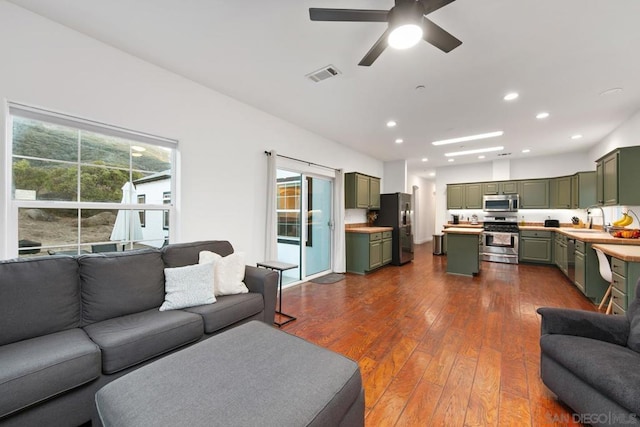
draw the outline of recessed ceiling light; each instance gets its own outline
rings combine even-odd
[[[623,89],[619,87],[615,87],[617,88],[611,88],[604,91],[599,94],[602,96],[603,96],[615,94],[619,93],[623,91]]]
[[[512,92],[507,94],[506,94],[503,99],[506,101],[509,101],[517,99],[519,96],[520,95],[516,92]]]
[[[428,158],[424,157],[426,158],[422,158],[421,161],[423,162],[427,162],[428,160]]]
[[[483,148],[477,149],[460,151],[456,152],[445,153],[445,157],[459,156],[473,154],[483,153],[487,152],[500,151],[504,149],[504,147],[502,146],[496,146],[494,147]]]
[[[501,136],[505,133],[502,131],[496,131],[492,132],[474,135],[455,138],[435,141],[432,142],[432,145],[442,145],[460,142],[470,141],[483,139]]]
[[[478,159],[483,159],[487,156],[483,155],[480,155],[479,154]]]
[[[524,149],[523,148],[522,153],[528,153],[532,150],[528,149]]]
[[[431,172],[430,171],[429,176],[436,176],[436,173],[435,172]]]
[[[399,138],[395,140],[396,145],[397,144],[400,144],[404,142],[403,139]]]
[[[580,134],[574,134],[576,135],[572,135],[571,138],[573,140],[581,139],[583,136]]]
[[[451,158],[447,160],[450,162],[454,162],[456,160],[452,158]]]
[[[414,88],[419,91],[421,90],[424,90],[425,89],[425,85],[418,85]]]
[[[386,123],[387,128],[388,127],[395,127],[397,124],[397,122],[393,120],[391,120]]]
[[[547,112],[540,112],[542,113],[538,113],[536,116],[537,119],[544,119],[549,117],[549,113]]]

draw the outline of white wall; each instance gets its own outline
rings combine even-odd
[[[414,225],[414,242],[418,244],[432,240],[433,234],[436,234],[434,226],[435,226],[435,182],[415,175],[409,175],[407,180],[408,182],[408,188],[412,189],[415,185],[419,188],[418,192],[417,205],[413,210],[418,212],[418,218],[414,218],[414,223],[417,223],[417,230]],[[416,204],[415,199],[413,204]]]
[[[640,109],[626,121],[591,149],[588,154],[590,159],[594,161],[616,148],[621,147],[640,145]]]
[[[177,229],[172,238],[181,242],[204,239],[225,239],[231,241],[235,248],[247,252],[247,263],[261,261],[264,253],[266,150],[275,149],[278,153],[349,171],[357,171],[375,176],[383,176],[383,163],[331,141],[122,52],[4,1],[0,0],[0,47],[3,57],[0,73],[0,99],[18,102],[136,130],[180,140],[177,188]],[[8,229],[6,190],[9,178],[6,168],[6,151],[2,150],[3,173],[0,177],[0,230],[4,236],[0,252],[0,259],[15,255],[15,230]],[[6,124],[0,120],[1,146],[6,147]],[[0,113],[4,117],[7,111],[3,102]]]
[[[405,160],[396,160],[398,161],[385,162],[383,166],[384,168],[384,178],[382,181],[382,193],[397,193],[395,192],[407,193],[411,193],[411,186],[407,184],[407,164]]]

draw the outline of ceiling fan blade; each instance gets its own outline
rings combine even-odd
[[[447,53],[462,44],[461,41],[425,17],[423,17],[422,24],[424,34],[423,39],[434,46]]]
[[[313,21],[336,21],[359,22],[387,22],[389,11],[387,10],[371,10],[349,9],[336,9],[314,8],[309,8],[310,19]]]
[[[380,55],[388,45],[387,42],[388,35],[390,31],[387,29],[381,36],[358,64],[360,66],[370,66]]]
[[[456,0],[421,0],[421,2],[425,10],[424,15],[426,15],[439,9],[451,3]]]

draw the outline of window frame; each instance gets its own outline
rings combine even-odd
[[[6,257],[14,258],[19,256],[19,210],[32,208],[51,209],[78,209],[78,221],[81,221],[81,211],[94,209],[105,210],[128,210],[135,214],[141,209],[136,199],[130,203],[100,202],[92,202],[80,201],[77,196],[75,201],[45,200],[30,200],[18,199],[14,198],[13,179],[13,164],[14,160],[13,149],[13,117],[20,117],[97,133],[108,136],[122,138],[131,142],[136,142],[170,149],[170,173],[171,179],[170,190],[171,194],[175,194],[177,186],[177,178],[176,174],[179,144],[177,140],[162,137],[78,117],[26,105],[10,101],[5,101],[5,151],[4,199],[7,210],[6,220],[4,227],[6,239],[5,244]],[[145,205],[145,210],[173,212],[168,230],[170,238],[175,237],[176,204],[172,203],[153,204]],[[80,227],[75,244],[60,244],[55,247],[67,247],[71,249],[76,249],[80,254],[81,248],[92,244],[112,242],[82,242]],[[125,241],[120,242],[133,249],[133,241],[131,237]],[[81,159],[78,159],[76,164],[81,167]],[[44,251],[49,246],[42,245]],[[80,181],[78,177],[78,188],[80,188]],[[130,165],[129,169],[130,175],[132,170]]]

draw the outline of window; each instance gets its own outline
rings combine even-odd
[[[163,176],[162,182],[154,184],[168,192],[172,191],[176,141],[158,137],[17,104],[9,103],[11,166],[11,199],[18,240],[17,248],[20,256],[44,255],[54,253],[76,253],[91,252],[96,245],[118,242],[118,247],[134,248],[149,246],[160,247],[168,236],[161,221],[157,221],[158,232],[154,234],[148,216],[155,211],[161,216],[173,209],[173,205],[165,203],[161,196],[152,201],[149,193],[137,195],[139,183],[157,176]]]
[[[145,210],[141,210],[137,213],[139,213],[140,224],[143,229],[146,225],[146,212]],[[138,195],[137,198],[137,203],[142,205],[146,204],[146,196],[144,195]]]
[[[301,233],[301,178],[299,175],[294,177],[279,179],[277,185],[277,223],[278,221],[277,231],[279,240],[295,241],[300,242]]]

